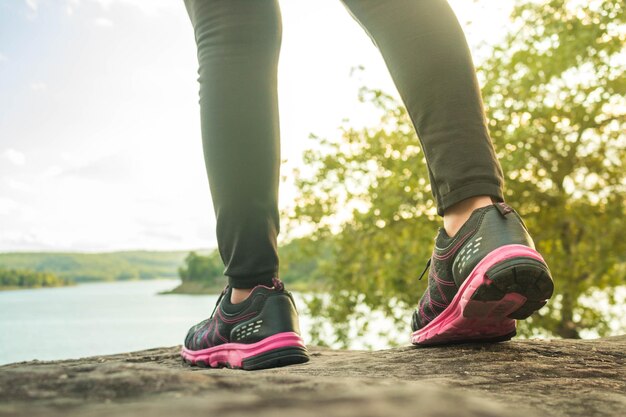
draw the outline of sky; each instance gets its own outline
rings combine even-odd
[[[179,250],[216,247],[215,222],[202,154],[199,117],[196,52],[192,29],[182,0],[0,0],[0,251],[72,251],[89,252],[136,249]],[[371,123],[372,111],[357,101],[360,86],[382,89],[398,97],[378,50],[338,0],[281,0],[283,38],[279,66],[279,104],[284,183],[279,194],[281,209],[293,201],[295,191],[288,173],[302,164],[301,153],[310,146],[309,135],[336,136],[344,118],[356,126]],[[511,1],[496,0],[450,0],[478,61],[480,46],[486,42],[494,42],[505,32]],[[353,69],[361,65],[366,69],[353,74]]]

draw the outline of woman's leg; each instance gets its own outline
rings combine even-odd
[[[422,296],[412,318],[412,341],[416,344],[435,344],[475,340],[490,341],[509,340],[515,333],[515,319],[524,319],[543,306],[553,293],[553,285],[549,270],[540,254],[535,251],[533,242],[521,219],[513,209],[502,202],[503,175],[487,131],[480,93],[471,57],[461,28],[446,0],[343,0],[347,7],[368,33],[381,52],[417,131],[427,160],[432,187],[439,214],[444,217],[444,229],[436,236],[434,249],[429,262],[428,287]]]
[[[277,277],[278,263],[276,240],[279,229],[277,202],[280,157],[277,97],[277,68],[281,39],[281,19],[277,0],[184,0],[193,25],[198,51],[202,134],[206,166],[217,220],[217,235],[220,254],[225,264],[230,286],[221,294],[210,317],[191,327],[187,334],[181,354],[186,362],[200,366],[257,369],[307,362],[309,358],[299,330],[298,316],[293,299]]]
[[[345,6],[365,30],[379,49],[408,111],[422,144],[427,161],[432,188],[439,214],[443,216],[445,211],[462,201],[474,197],[487,196],[502,202],[503,175],[495,154],[486,126],[482,102],[473,64],[464,34],[453,12],[445,0],[342,0]]]
[[[219,251],[226,266],[225,273],[234,289],[248,289],[260,284],[271,286],[273,277],[278,275],[277,236],[279,229],[279,217],[277,203],[280,157],[278,108],[277,103],[277,69],[282,31],[280,11],[277,0],[184,0],[193,25],[198,50],[201,120],[204,155],[217,223],[217,235]]]

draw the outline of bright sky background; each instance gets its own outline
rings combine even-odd
[[[215,247],[215,221],[202,157],[199,118],[196,53],[192,30],[182,0],[0,0],[0,251],[101,251],[131,249],[183,249]],[[376,87],[397,94],[376,48],[338,0],[280,0],[284,24],[279,73],[279,101],[281,116],[283,175],[299,164],[310,132],[325,136],[335,135],[342,120],[348,118],[356,125],[368,123],[366,110],[356,101],[359,86]],[[451,0],[474,52],[482,42],[496,40],[505,31],[511,2],[503,0]],[[293,190],[288,179],[281,189],[281,206],[293,199]],[[362,64],[366,70],[351,78],[351,69]]]

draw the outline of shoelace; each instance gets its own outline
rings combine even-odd
[[[214,309],[211,314],[209,318],[210,319],[212,319],[225,294],[228,292],[229,286],[230,285],[226,285],[224,289],[223,289],[216,302]],[[273,279],[272,277],[272,282],[273,286],[276,291],[281,291],[284,289],[284,285],[282,281],[275,277]]]
[[[282,291],[284,289],[284,285],[282,281],[279,278],[275,277],[271,279],[273,280],[272,281],[274,289],[278,291]]]
[[[426,266],[422,273],[421,274],[418,280],[421,280],[426,272],[429,268],[431,264],[431,259],[433,258],[429,258],[426,264]]]
[[[216,302],[214,309],[211,314],[209,318],[210,319],[212,319],[225,294],[228,292],[229,285],[225,285],[227,286],[223,289]]]

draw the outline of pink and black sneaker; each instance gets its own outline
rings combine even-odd
[[[516,334],[516,321],[527,318],[543,306],[553,294],[554,286],[549,269],[541,255],[534,248],[534,244],[520,216],[509,206],[504,203],[495,203],[489,206],[476,209],[454,237],[450,238],[444,229],[440,229],[435,241],[435,247],[431,258],[426,265],[430,268],[428,279],[428,287],[412,317],[412,343],[418,345],[430,345],[478,341],[493,342],[509,340]]]
[[[309,358],[305,345],[300,335],[298,316],[294,301],[290,293],[284,290],[284,286],[280,280],[273,278],[273,288],[261,285],[254,288],[249,296],[244,302],[237,304],[230,303],[231,288],[227,286],[220,296],[210,318],[199,323],[189,330],[181,354],[185,362],[202,367],[226,367],[253,370],[307,362]]]

